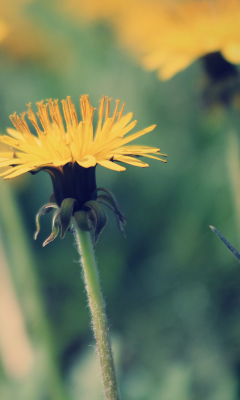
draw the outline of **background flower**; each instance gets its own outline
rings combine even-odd
[[[1,17],[0,22],[0,54],[6,59],[10,59],[16,63],[25,63],[33,60],[43,67],[57,71],[55,63],[59,61],[57,53],[55,49],[57,41],[55,37],[51,35],[51,30],[49,24],[38,21],[37,14],[38,14],[37,9],[40,2],[39,0],[13,0],[10,2],[7,0],[1,0],[0,7],[0,13]],[[64,41],[62,41],[61,46],[67,52]],[[59,62],[58,64],[58,70],[60,67]]]
[[[239,31],[240,7],[240,0],[185,0],[181,1],[173,0],[169,2],[157,0],[131,0],[127,5],[123,2],[117,1],[110,5],[108,1],[102,0],[95,4],[95,0],[87,2],[70,0],[68,8],[72,7],[72,12],[82,18],[91,18],[106,20],[115,29],[121,43],[129,48],[131,54],[140,59],[143,65],[148,69],[153,70],[157,69],[161,79],[168,79],[178,72],[186,68],[193,62],[206,54],[219,51],[230,63],[240,64],[240,35]]]

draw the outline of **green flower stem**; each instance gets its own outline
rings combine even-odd
[[[40,390],[48,394],[50,400],[64,400],[68,399],[59,371],[58,365],[57,365],[53,338],[46,314],[44,308],[43,299],[38,286],[38,280],[35,272],[34,263],[34,258],[29,243],[32,239],[26,238],[24,226],[21,216],[9,183],[5,182],[1,182],[0,211],[0,225],[5,247],[13,278],[21,304],[25,312],[27,321],[34,333],[34,336],[40,346],[43,355],[40,368],[44,371],[44,379],[40,381],[41,386]]]
[[[105,400],[119,400],[120,398],[117,383],[111,348],[108,332],[107,318],[105,312],[105,306],[100,287],[97,266],[93,250],[91,239],[89,232],[82,231],[78,227],[73,217],[75,236],[79,253],[81,257],[80,262],[81,262],[84,274],[84,279],[88,296],[90,310],[91,312],[93,329],[97,344],[98,355],[100,360],[104,388]]]
[[[228,132],[228,166],[229,174],[231,185],[233,199],[235,207],[236,219],[236,223],[238,231],[238,237],[240,240],[240,162],[239,145],[239,141],[237,133],[234,128]]]

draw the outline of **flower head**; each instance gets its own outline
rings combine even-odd
[[[132,113],[122,116],[124,105],[118,113],[119,100],[118,100],[112,117],[110,117],[110,99],[104,97],[100,102],[98,123],[94,136],[93,124],[94,109],[91,105],[87,95],[83,95],[80,100],[82,119],[79,123],[74,105],[69,97],[62,101],[63,111],[66,127],[57,101],[48,100],[47,105],[42,102],[38,103],[38,113],[34,114],[29,103],[28,112],[24,113],[19,117],[15,114],[9,117],[17,130],[8,129],[9,136],[0,136],[0,141],[8,145],[14,150],[6,158],[4,153],[0,154],[5,159],[0,163],[0,167],[11,167],[1,174],[7,180],[29,171],[36,172],[42,169],[52,168],[62,171],[63,166],[69,163],[73,165],[76,163],[80,166],[86,168],[94,167],[98,164],[113,170],[122,171],[126,168],[114,162],[118,161],[140,167],[148,167],[148,164],[133,156],[142,156],[164,160],[155,155],[159,153],[160,149],[146,146],[133,145],[125,146],[139,137],[155,129],[155,124],[131,135],[126,136],[135,126],[137,121],[130,122],[132,118]],[[26,121],[26,115],[36,130],[37,136],[32,134]],[[104,118],[104,106],[106,102],[106,106]],[[40,122],[37,121],[36,114]]]
[[[127,135],[135,126],[137,121],[130,122],[132,118],[132,113],[123,116],[124,103],[119,112],[119,100],[117,100],[113,114],[110,118],[110,99],[104,96],[100,102],[97,126],[95,132],[93,126],[94,109],[91,104],[87,95],[83,95],[80,99],[80,104],[82,119],[79,123],[74,105],[69,97],[62,101],[63,118],[57,100],[37,103],[38,111],[35,115],[29,103],[28,111],[19,116],[15,114],[9,117],[17,130],[8,129],[9,136],[0,136],[0,141],[10,146],[12,151],[8,153],[0,153],[0,167],[9,167],[1,175],[8,179],[18,176],[27,172],[36,173],[43,170],[49,173],[52,180],[54,192],[50,202],[40,210],[37,219],[37,224],[39,228],[39,217],[49,209],[56,208],[53,220],[53,241],[60,228],[63,236],[70,225],[73,214],[82,230],[94,229],[97,238],[106,222],[106,216],[98,204],[104,204],[114,212],[121,229],[125,219],[120,212],[115,198],[110,192],[103,188],[97,190],[95,176],[95,168],[97,164],[116,171],[124,171],[125,167],[116,163],[116,161],[140,167],[148,167],[148,164],[135,157],[141,156],[158,159],[165,162],[159,155],[160,148],[127,144],[154,129],[154,125],[132,134]],[[36,135],[31,132],[26,119],[26,115],[36,131]],[[105,193],[99,195],[100,190]]]

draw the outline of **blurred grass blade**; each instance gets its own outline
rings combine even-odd
[[[10,275],[9,268],[2,242],[1,233],[0,235],[0,350],[3,367],[8,376],[12,379],[22,379],[30,372],[33,367],[34,361],[34,350],[27,331],[23,313],[18,300],[16,291]]]
[[[235,249],[226,239],[214,226],[210,226],[211,230],[215,233],[217,234],[217,235],[222,241],[225,245],[232,253],[238,260],[240,263],[240,255]]]
[[[238,233],[240,235],[240,165],[239,161],[240,157],[239,144],[240,146],[239,140],[238,133],[236,129],[233,128],[228,131],[227,141],[228,139],[227,148],[227,168],[229,175],[229,179],[232,198],[233,203],[235,210],[235,219],[237,227]],[[232,119],[227,123],[231,127],[233,124],[234,116],[231,112],[228,116]],[[240,239],[240,237],[237,238]]]
[[[16,202],[12,188],[9,183],[1,181],[0,186],[1,191],[0,202],[0,237],[2,240],[11,275],[16,288],[20,306],[22,307],[26,320],[32,332],[32,340],[36,345],[41,353],[42,357],[37,366],[38,370],[34,384],[36,383],[39,393],[43,393],[48,400],[66,400],[68,399],[62,379],[57,361],[57,352],[55,346],[55,342],[49,321],[46,314],[44,300],[39,287],[39,282],[35,264],[34,253],[32,249],[32,244],[25,232],[24,221],[21,214],[21,210]]]

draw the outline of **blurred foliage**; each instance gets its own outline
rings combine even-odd
[[[123,174],[97,167],[97,183],[113,191],[127,220],[126,239],[118,231],[114,217],[109,214],[109,221],[96,246],[102,288],[107,306],[107,312],[118,358],[117,367],[123,400],[135,400],[236,400],[240,398],[240,275],[239,264],[211,231],[209,225],[215,225],[239,251],[239,232],[229,174],[228,137],[232,129],[239,130],[239,116],[237,111],[229,116],[221,106],[206,110],[201,95],[204,79],[204,74],[200,60],[168,82],[159,81],[155,73],[147,73],[119,48],[113,33],[108,26],[96,22],[88,26],[77,23],[59,9],[57,1],[49,2],[45,1],[30,1],[24,8],[24,15],[37,32],[44,32],[42,44],[46,45],[44,56],[33,35],[27,37],[35,51],[23,57],[13,56],[0,43],[0,128],[2,133],[11,125],[8,116],[14,112],[20,113],[26,110],[26,104],[49,98],[64,98],[70,94],[75,105],[81,94],[88,93],[93,104],[98,105],[97,101],[104,95],[126,101],[126,111],[133,111],[138,123],[138,129],[157,123],[155,131],[140,139],[138,143],[161,147],[163,152],[168,154],[168,164],[164,165],[154,160],[150,161],[150,168],[140,169],[129,166]],[[48,201],[52,191],[50,179],[45,173],[29,175],[2,183],[10,188],[17,202],[30,248],[35,260],[33,268],[37,275],[55,346],[62,376],[72,399],[102,399],[100,381],[86,301],[77,252],[73,247],[73,235],[69,233],[64,241],[58,239],[43,249],[41,245],[50,231],[50,215],[43,216],[40,238],[34,243],[35,216],[40,207]],[[6,377],[0,363],[0,392],[3,399],[15,399],[20,383]],[[41,399],[22,381],[24,400]],[[30,383],[40,380],[41,372],[35,371]],[[9,205],[7,201],[1,212],[7,213]],[[16,288],[21,304],[21,288]],[[6,253],[11,265],[11,258],[6,245]]]

